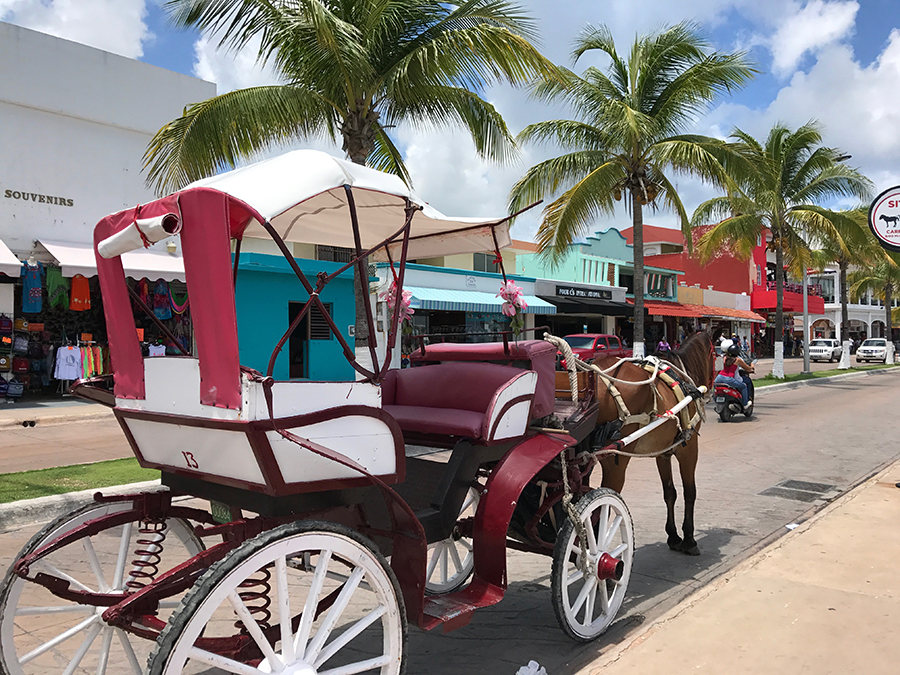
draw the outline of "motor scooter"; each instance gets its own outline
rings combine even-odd
[[[752,380],[747,378],[750,404],[746,410],[743,406],[741,393],[736,389],[726,384],[716,383],[714,387],[714,396],[715,410],[722,422],[730,422],[734,416],[742,413],[748,418],[752,416],[755,399],[755,389]],[[737,371],[738,376],[743,378],[747,376],[747,372],[743,368]],[[751,361],[751,365],[755,365],[755,361]]]

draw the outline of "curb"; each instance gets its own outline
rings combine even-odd
[[[41,410],[29,409],[10,411],[14,413],[15,417],[0,416],[0,429],[15,427],[21,427],[33,422],[30,426],[45,426],[68,423],[76,423],[95,420],[107,416],[114,421],[114,414],[108,409],[79,412],[50,414],[38,414]]]
[[[678,618],[685,612],[715,593],[735,578],[755,567],[778,550],[807,531],[819,521],[855,498],[863,491],[879,481],[882,477],[891,472],[900,460],[891,460],[856,485],[826,504],[810,509],[814,512],[807,517],[799,517],[797,527],[782,534],[765,546],[719,576],[687,596],[657,619],[626,636],[609,651],[603,654],[592,662],[575,671],[575,675],[600,675],[606,668],[619,660],[633,647],[639,646],[652,634],[664,629],[668,623]]]
[[[95,494],[102,491],[106,495],[116,495],[161,488],[160,480],[155,480],[123,485],[100,488],[7,503],[0,505],[0,532],[36,523],[47,523],[86,504],[91,503]]]
[[[755,397],[768,393],[780,391],[796,389],[807,386],[830,382],[830,381],[888,374],[895,372],[900,372],[900,368],[882,368],[864,371],[841,374],[826,377],[816,378],[770,385],[759,387],[755,389]]]

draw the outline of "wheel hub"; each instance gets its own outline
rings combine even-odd
[[[597,563],[597,573],[598,579],[603,580],[612,579],[617,581],[621,580],[624,573],[624,562],[611,556],[609,553],[604,552],[600,556]]]

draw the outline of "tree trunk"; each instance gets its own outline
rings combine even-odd
[[[778,378],[784,378],[784,322],[783,312],[784,274],[783,251],[781,247],[781,241],[779,232],[775,250],[776,256],[776,305],[775,326],[774,330],[775,334],[774,352],[775,358],[772,373],[773,377]],[[773,232],[773,237],[777,234]]]
[[[839,369],[847,369],[851,368],[850,357],[849,316],[848,303],[847,280],[847,273],[848,263],[846,259],[842,258],[838,261],[839,267],[839,277],[841,312],[841,316],[840,337],[842,345],[842,349]]]
[[[639,196],[632,192],[633,231],[633,279],[634,315],[633,357],[643,357],[645,353],[644,344],[644,266],[642,218],[642,206]]]

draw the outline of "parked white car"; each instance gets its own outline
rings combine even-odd
[[[886,362],[887,348],[887,342],[885,338],[869,338],[862,342],[856,353],[856,363],[873,361],[882,362]]]
[[[815,361],[826,360],[830,362],[834,360],[839,360],[842,354],[842,347],[839,341],[835,339],[818,338],[811,341],[809,348],[810,361]]]

